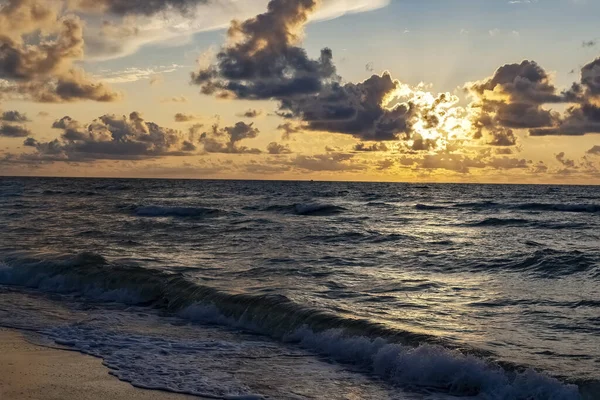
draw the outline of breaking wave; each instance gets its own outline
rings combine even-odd
[[[6,255],[0,267],[0,283],[30,287],[52,292],[82,294],[92,299],[150,306],[166,309],[184,318],[198,322],[224,325],[252,330],[280,340],[292,342],[343,363],[353,364],[394,384],[431,388],[454,395],[467,396],[482,395],[486,398],[540,400],[545,399],[568,400],[581,398],[577,386],[564,383],[554,378],[518,366],[490,361],[491,354],[475,349],[467,349],[438,337],[395,329],[366,320],[346,318],[324,310],[303,306],[281,295],[232,294],[188,281],[184,275],[110,262],[99,254],[85,253],[70,255],[16,252]]]

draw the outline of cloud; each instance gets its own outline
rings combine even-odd
[[[26,137],[31,135],[31,131],[25,127],[20,125],[16,125],[4,123],[0,125],[0,137],[17,138]]]
[[[411,130],[411,120],[414,115],[415,109],[410,103],[402,103],[388,108],[388,103],[391,97],[401,86],[400,82],[392,78],[390,74],[386,72],[381,75],[374,75],[359,84],[349,83],[342,85],[335,83],[329,84],[317,93],[313,94],[282,99],[281,109],[290,111],[293,116],[307,123],[307,129],[349,134],[363,140],[371,141],[396,140],[402,137],[407,138]]]
[[[170,42],[185,43],[195,33],[225,28],[233,20],[244,20],[264,10],[268,0],[243,1],[233,0],[219,0],[201,1],[121,0],[116,2],[84,0],[74,5],[74,11],[84,13],[88,24],[85,37],[86,43],[86,53],[94,58],[107,59],[133,54],[142,46]],[[320,10],[312,16],[313,21],[334,18],[349,13],[363,12],[386,6],[390,0],[321,0]],[[104,7],[106,12],[97,12]]]
[[[548,103],[559,103],[567,101],[567,95],[559,92],[552,82],[548,73],[534,61],[525,60],[520,63],[508,64],[502,66],[489,78],[482,81],[469,84],[465,86],[474,99],[470,106],[472,125],[472,136],[476,139],[487,137],[488,143],[492,145],[509,146],[516,144],[516,137],[512,129],[536,129],[553,126],[559,119],[559,114],[551,110],[545,109],[541,106]]]
[[[99,11],[106,12],[118,15],[140,15],[151,16],[155,14],[169,11],[173,11],[184,14],[192,14],[196,9],[198,5],[204,5],[209,3],[209,0],[77,0],[75,4],[78,9],[93,11]]]
[[[0,78],[8,82],[0,88],[3,93],[8,96],[43,102],[66,102],[80,100],[113,101],[119,99],[120,95],[101,83],[96,83],[73,63],[84,58],[83,22],[76,16],[62,17],[58,16],[59,2],[40,2],[33,0],[12,0],[0,9]]]
[[[581,136],[590,133],[600,133],[600,107],[587,103],[570,107],[566,110],[565,114],[558,122],[555,126],[530,130],[530,136],[552,136],[556,135],[575,136]]]
[[[239,117],[252,118],[256,118],[262,115],[262,110],[253,109],[249,109],[243,113],[238,115]]]
[[[195,121],[201,119],[200,117],[192,114],[179,113],[175,113],[174,120],[177,122],[186,122]]]
[[[441,152],[434,154],[425,154],[420,157],[412,157],[404,156],[400,158],[400,163],[405,166],[412,166],[418,169],[434,170],[439,169],[451,171],[462,174],[467,174],[471,172],[471,169],[482,169],[489,168],[502,170],[511,169],[524,169],[529,168],[531,162],[524,159],[505,157],[491,157],[486,153],[471,155],[455,153]]]
[[[0,114],[0,119],[1,121],[10,122],[15,122],[20,123],[25,122],[29,122],[29,121],[28,117],[24,114],[23,114],[18,111],[5,111]]]
[[[83,124],[67,116],[54,122],[52,127],[62,131],[61,138],[48,142],[40,142],[28,139],[24,145],[35,148],[35,152],[22,154],[18,160],[31,162],[48,161],[71,161],[88,162],[98,160],[134,160],[149,159],[166,156],[177,156],[190,155],[194,149],[188,143],[188,138],[180,132],[169,128],[162,127],[154,123],[145,121],[139,112],[133,112],[128,116],[104,115],[88,124]]]
[[[142,80],[148,80],[152,86],[153,85],[162,82],[164,74],[175,72],[184,66],[174,64],[166,66],[161,66],[149,68],[140,68],[132,67],[117,71],[106,71],[96,77],[99,80],[105,83],[112,84],[130,83]]]
[[[303,48],[297,46],[302,36],[302,29],[309,17],[317,8],[317,0],[270,0],[267,12],[241,22],[233,20],[227,32],[230,43],[222,48],[217,54],[217,63],[192,74],[192,82],[200,86],[202,93],[206,94],[243,99],[270,99],[316,92],[321,88],[322,80],[333,77],[335,73],[331,58],[333,54],[327,49],[322,50],[319,60],[310,59]]]
[[[288,154],[292,153],[288,145],[278,144],[280,143],[274,142],[270,142],[267,147],[267,151],[268,153],[273,155]]]
[[[557,154],[556,153],[555,158],[556,160],[565,167],[570,168],[576,168],[575,161],[570,159],[567,159],[565,153],[561,152]]]
[[[246,139],[256,138],[260,131],[251,124],[239,121],[234,125],[221,128],[216,124],[212,126],[212,131],[201,133],[199,141],[203,146],[205,152],[210,153],[243,154],[261,154],[261,150],[244,146],[240,146],[239,142]]]
[[[329,154],[305,155],[299,155],[292,160],[290,164],[297,168],[308,171],[356,171],[365,170],[368,166],[353,161],[354,155],[352,154],[338,153],[327,153]]]
[[[328,47],[321,50],[320,58],[312,59],[299,45],[304,26],[317,8],[316,0],[270,0],[266,12],[244,21],[233,21],[228,31],[229,41],[217,53],[215,62],[192,74],[192,82],[199,85],[203,94],[224,98],[255,100],[273,99],[279,102],[278,115],[301,123],[304,130],[308,130],[347,134],[366,141],[409,140],[416,125],[423,120],[423,130],[430,130],[447,122],[445,109],[459,101],[454,96],[443,94],[432,97],[420,90],[413,91],[393,78],[389,73],[375,74],[360,83],[345,82],[337,75],[332,52]]]
[[[374,143],[370,145],[368,145],[362,142],[359,143],[358,143],[354,146],[353,150],[359,152],[385,152],[389,150],[385,143]]]
[[[598,58],[593,61],[587,64],[582,68],[581,73],[581,84],[585,87],[587,91],[586,95],[592,97],[596,96],[600,96],[600,58]]]
[[[281,124],[277,127],[277,130],[282,131],[282,140],[290,140],[292,135],[296,133],[302,132],[302,126],[298,124],[296,124],[289,122],[285,122],[287,123]]]
[[[183,96],[175,96],[171,97],[163,98],[159,101],[162,103],[187,103],[188,101],[187,97]]]
[[[600,155],[600,145],[596,145],[594,146],[586,152],[587,154],[596,155]]]
[[[29,137],[23,143],[24,146],[29,147],[36,147],[38,143],[36,139]]]

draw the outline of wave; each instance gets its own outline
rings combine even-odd
[[[244,210],[275,212],[285,214],[292,214],[304,216],[330,216],[340,214],[347,210],[346,208],[332,204],[320,203],[297,203],[295,204],[275,204],[264,207],[256,206],[250,206],[244,207]]]
[[[171,207],[167,206],[139,206],[141,207],[136,207],[134,211],[137,216],[146,217],[172,217],[191,218],[210,217],[219,215],[221,211],[217,209],[198,207],[179,207],[175,206]]]
[[[596,259],[580,251],[564,251],[547,248],[543,248],[531,253],[524,254],[507,259],[490,260],[483,266],[487,269],[497,269],[509,271],[520,271],[530,273],[548,279],[558,279],[564,276],[580,273],[598,271],[598,263]]]
[[[544,203],[523,203],[525,204],[520,204],[513,207],[514,209],[526,211],[542,211],[565,212],[593,213],[600,213],[600,205],[596,204],[566,204],[558,203],[560,204]]]
[[[99,254],[87,253],[72,255],[9,253],[4,258],[4,265],[0,267],[0,283],[30,287],[52,292],[82,294],[92,299],[165,308],[183,318],[202,323],[211,323],[247,329],[278,339],[295,343],[343,363],[352,363],[394,384],[432,388],[455,395],[468,396],[481,394],[487,398],[540,400],[545,399],[579,399],[578,388],[542,374],[507,363],[492,362],[490,353],[457,345],[438,337],[395,329],[366,320],[346,318],[324,310],[303,306],[281,295],[232,294],[188,281],[183,275],[110,262]]]
[[[418,204],[414,207],[418,210],[440,210],[447,209],[447,207],[443,206],[432,205],[422,204]]]
[[[465,224],[468,226],[479,227],[502,226],[518,226],[527,225],[531,223],[532,221],[526,219],[512,218],[502,219],[504,218],[485,218],[487,219]]]
[[[504,204],[491,201],[485,201],[483,202],[476,202],[458,203],[452,204],[451,208],[459,208],[483,210],[490,209],[499,209],[523,211],[552,212],[592,213],[600,213],[600,204],[586,203],[579,204],[569,203],[532,203],[510,204]],[[446,209],[449,207],[434,205],[422,204],[418,204],[414,207],[418,210],[441,210]]]
[[[499,203],[497,203],[493,201],[483,201],[481,202],[475,202],[457,203],[453,204],[452,207],[459,208],[469,208],[482,209],[497,208],[503,206]]]

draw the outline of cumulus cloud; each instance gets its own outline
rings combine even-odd
[[[101,83],[94,82],[84,71],[74,65],[76,61],[82,60],[84,55],[83,24],[79,18],[74,16],[63,17],[59,16],[59,2],[41,2],[34,0],[9,0],[0,10],[0,77],[9,83],[1,88],[5,95],[43,102],[64,102],[80,100],[113,101],[118,99],[120,95]]]
[[[594,146],[586,152],[587,154],[596,155],[600,155],[600,145],[596,145]]]
[[[239,117],[252,118],[256,118],[262,115],[262,110],[253,109],[249,109],[243,113],[238,115]]]
[[[178,122],[188,122],[198,120],[200,119],[200,117],[192,114],[178,113],[176,113],[174,117],[175,121]]]
[[[27,137],[27,136],[31,135],[31,131],[22,125],[17,125],[4,123],[0,125],[0,137],[17,138]]]
[[[62,131],[61,138],[48,142],[40,142],[28,138],[24,145],[35,148],[35,152],[21,155],[20,161],[90,161],[110,159],[115,160],[135,160],[148,159],[166,156],[178,156],[189,155],[196,149],[190,145],[188,138],[180,132],[169,128],[162,127],[154,123],[146,121],[139,112],[133,112],[128,116],[104,115],[88,124],[83,124],[67,116],[54,122],[52,128]]]
[[[561,152],[555,155],[555,159],[566,168],[574,168],[576,167],[575,162],[574,160],[566,158],[565,152]]]
[[[361,142],[356,144],[353,148],[354,151],[361,152],[385,152],[389,150],[385,143],[374,143],[370,145]]]
[[[29,121],[28,117],[24,114],[19,112],[20,111],[6,111],[1,113],[0,114],[0,119],[1,121],[10,122],[14,122],[18,123],[27,122]]]
[[[302,29],[308,18],[317,8],[317,0],[270,0],[267,12],[241,22],[233,20],[228,31],[229,45],[224,46],[217,54],[217,63],[192,74],[192,82],[200,86],[202,93],[224,97],[233,97],[243,99],[268,99],[316,92],[321,88],[322,80],[332,77],[335,72],[332,62],[332,54],[327,48],[322,51],[320,59],[314,61],[308,57],[305,50],[298,46],[302,33]]]
[[[575,104],[568,107],[564,114],[558,118],[552,126],[535,129],[530,130],[532,136],[566,135],[571,136],[579,136],[591,133],[600,133],[600,57],[582,67],[581,72],[580,82],[574,83],[570,89],[565,92],[566,100]]]
[[[203,146],[205,152],[210,153],[243,154],[260,154],[261,150],[238,145],[243,140],[256,138],[260,131],[251,124],[239,121],[234,125],[220,128],[218,124],[213,125],[210,131],[201,134],[199,141]]]
[[[288,154],[292,153],[292,152],[288,145],[278,144],[280,143],[274,142],[270,142],[267,147],[267,151],[268,153],[273,155]]]
[[[279,116],[301,122],[303,129],[352,135],[364,141],[408,140],[421,119],[424,129],[440,127],[447,121],[444,109],[457,102],[454,96],[443,94],[430,98],[419,91],[411,91],[388,73],[376,74],[360,83],[345,82],[337,75],[331,50],[325,47],[317,59],[310,58],[299,44],[305,23],[317,9],[317,0],[270,0],[266,12],[244,21],[233,21],[228,31],[229,41],[217,53],[215,62],[192,74],[192,82],[200,86],[202,93],[220,98],[230,98],[256,100],[261,99],[271,99],[279,102]]]
[[[545,104],[565,102],[565,94],[558,93],[557,89],[552,82],[548,73],[534,61],[525,60],[520,63],[507,64],[499,68],[490,78],[467,85],[468,90],[475,99],[470,106],[472,114],[472,134],[475,139],[487,137],[488,143],[492,145],[509,146],[516,144],[516,137],[512,129],[533,129],[551,126],[560,118],[557,112],[541,107]]]

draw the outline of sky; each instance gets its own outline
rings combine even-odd
[[[600,29],[597,22],[600,2],[592,0],[77,0],[0,0],[0,175],[236,179],[345,180],[364,181],[600,184]]]

